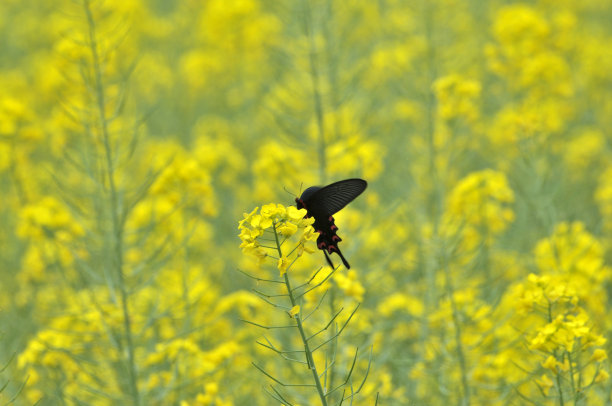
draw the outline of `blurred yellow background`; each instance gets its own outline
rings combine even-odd
[[[359,302],[360,307],[342,334],[314,359],[326,373],[328,391],[342,382],[358,349],[353,390],[368,376],[353,404],[410,405],[611,404],[609,361],[612,219],[612,3],[608,0],[559,1],[353,0],[184,0],[3,0],[0,4],[0,340],[0,401],[26,405],[278,405],[267,392],[280,391],[292,405],[321,404],[313,387],[280,386],[251,364],[256,363],[285,384],[313,385],[306,366],[289,362],[256,343],[269,341],[289,349],[300,349],[295,334],[263,330],[242,320],[265,325],[288,325],[294,317],[269,305],[251,290],[262,288],[238,270],[264,278],[279,277],[276,261],[257,261],[241,252],[238,225],[244,214],[271,202],[290,206],[305,188],[356,176],[369,181],[365,193],[335,216],[342,250],[353,268],[338,270],[323,286],[302,299],[301,311],[314,311],[313,323],[322,328],[339,309],[345,309],[324,336],[330,338]],[[302,257],[290,274],[298,285],[327,263],[321,251]],[[341,390],[330,394],[328,404],[340,404]]]

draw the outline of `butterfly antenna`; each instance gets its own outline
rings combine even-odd
[[[291,195],[293,197],[295,197],[295,195],[289,191],[288,190],[284,185],[283,187],[284,191]]]

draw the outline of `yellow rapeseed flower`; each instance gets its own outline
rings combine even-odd
[[[290,264],[290,262],[289,258],[285,257],[282,257],[278,259],[278,263],[277,266],[280,272],[280,276],[286,275],[285,274]]]
[[[606,370],[602,369],[600,369],[594,379],[595,384],[596,383],[599,383],[607,381],[609,378],[609,374]]]
[[[340,289],[348,296],[355,298],[359,302],[363,300],[363,296],[365,292],[365,289],[358,279],[357,273],[352,269],[345,275],[341,273],[336,273],[334,276],[334,280],[337,284]]]
[[[600,362],[604,361],[608,358],[607,353],[604,349],[598,348],[596,349],[595,349],[590,359],[591,361]]]
[[[300,306],[298,305],[294,306],[288,312],[290,317],[293,318],[298,314],[299,314],[300,310]]]
[[[288,207],[273,203],[262,206],[261,209],[255,208],[252,212],[243,214],[243,220],[239,221],[239,237],[242,241],[240,245],[244,253],[255,255],[261,260],[269,256],[278,258],[277,266],[282,276],[287,272],[289,266],[294,261],[280,252],[280,246],[275,246],[276,242],[271,245],[267,240],[265,244],[260,244],[259,239],[266,232],[278,233],[273,241],[289,238],[300,231],[296,249],[291,251],[292,255],[300,256],[305,251],[310,253],[315,251],[306,244],[316,238],[314,231],[310,225],[314,222],[314,218],[304,218],[306,214],[306,209],[298,209],[293,206]]]
[[[557,362],[556,358],[551,355],[547,357],[547,358],[543,363],[542,361],[542,366],[549,369],[550,370],[555,374],[557,373]]]
[[[545,374],[543,374],[540,378],[536,379],[536,381],[539,387],[541,387],[545,395],[549,395],[548,394],[550,390],[554,385],[554,382]]]
[[[433,85],[436,96],[439,102],[438,113],[443,120],[449,121],[458,118],[462,118],[469,122],[476,120],[479,115],[479,109],[477,103],[480,96],[481,88],[480,83],[474,80],[467,79],[457,74],[452,74],[436,80]]]
[[[542,240],[538,242],[534,251],[538,268],[544,273],[558,272],[569,275],[576,275],[596,285],[604,282],[609,279],[612,273],[604,263],[604,251],[601,243],[585,229],[585,225],[580,222],[562,222],[557,225],[551,237]]]

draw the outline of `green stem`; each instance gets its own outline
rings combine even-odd
[[[312,93],[318,132],[317,141],[317,149],[319,165],[319,182],[322,184],[326,183],[326,140],[323,102],[320,87],[320,76],[317,58],[318,53],[313,32],[312,14],[310,9],[309,0],[304,1],[305,21],[304,20],[305,31],[309,41],[309,60],[310,72],[312,80]],[[330,336],[332,343],[328,352],[328,360],[332,357],[335,352],[335,348],[337,345],[337,339],[334,329],[330,329]],[[326,384],[328,388],[332,388],[335,374],[335,369],[332,365],[325,377],[328,378]],[[335,313],[335,290],[332,286],[329,298],[330,315]],[[329,47],[330,33],[326,29],[324,24],[324,34]],[[330,18],[332,9],[330,1],[327,5],[326,15]],[[329,70],[332,75],[332,83],[335,76],[333,76],[334,68],[331,66]],[[337,108],[334,104],[332,108]]]
[[[27,199],[25,191],[23,187],[24,183],[17,168],[18,168],[18,164],[16,158],[17,155],[15,151],[16,149],[16,145],[15,139],[18,137],[12,137],[8,145],[10,149],[8,171],[10,178],[14,181],[15,189],[19,204],[19,206],[23,206],[27,203]]]
[[[562,382],[559,369],[557,366],[556,371],[557,371],[556,376],[557,389],[559,401],[559,405],[563,406],[564,404],[563,394],[562,387]],[[552,323],[553,319],[552,312],[553,311],[552,307],[552,303],[547,298],[548,302],[548,319],[549,323]],[[557,352],[553,350],[553,355],[556,360],[558,360]]]
[[[92,55],[92,59],[95,78],[95,93],[105,155],[105,168],[109,189],[109,199],[112,221],[112,233],[114,240],[113,252],[114,256],[113,261],[119,284],[123,322],[126,334],[126,341],[128,360],[129,385],[133,404],[137,406],[140,404],[140,396],[137,384],[137,377],[135,359],[135,351],[133,339],[131,320],[128,303],[128,295],[123,269],[123,222],[120,215],[121,210],[117,188],[114,177],[115,173],[111,144],[105,110],[106,103],[102,77],[101,64],[96,36],[96,26],[91,9],[90,0],[84,0],[83,3],[89,27],[89,43]]]
[[[329,336],[331,340],[327,358],[329,363],[332,363],[334,359],[334,354],[336,354],[338,344],[338,340],[336,324],[334,322],[334,327],[330,329]],[[334,388],[335,386],[336,369],[333,364],[331,367],[327,367],[328,371],[326,375],[327,379],[327,388]],[[329,310],[331,315],[334,315],[336,313],[335,304],[335,299],[337,290],[335,285],[330,289],[329,300]]]
[[[426,82],[427,89],[425,91],[427,110],[426,123],[427,127],[426,131],[429,163],[428,161],[430,178],[433,186],[429,199],[430,216],[433,220],[434,231],[434,235],[437,234],[438,222],[441,212],[443,192],[439,174],[436,167],[437,155],[437,150],[435,140],[435,115],[436,105],[435,96],[432,86],[437,76],[436,63],[436,51],[434,35],[434,10],[429,1],[426,1],[424,13],[425,17],[425,27],[427,42],[427,50],[426,59],[428,76]]]
[[[569,365],[569,374],[571,386],[572,393],[574,400],[574,404],[577,404],[580,395],[580,391],[578,390],[581,386],[581,374],[578,375],[578,381],[579,379],[578,386],[574,377],[575,370],[573,365],[573,361],[571,356],[571,352],[567,351],[565,352]],[[578,355],[576,358],[576,363],[578,363],[580,358]],[[580,371],[580,365],[577,365],[577,370]]]
[[[313,358],[300,316],[300,314],[296,314],[294,317],[303,343],[307,362],[309,368],[312,372],[314,381],[323,406],[327,406],[327,399]],[[292,308],[298,304],[293,294],[288,274],[288,272],[285,272],[284,277],[285,284],[291,304]],[[282,252],[276,228],[276,223],[274,223],[273,227],[275,238],[277,251],[280,259],[282,256]]]
[[[316,58],[317,50],[311,26],[312,23],[309,2],[305,0],[305,30],[309,40],[309,60],[312,83],[313,100],[314,104],[318,134],[318,149],[319,171],[319,179],[321,183],[326,183],[326,146],[322,98],[320,88],[320,77]]]
[[[465,406],[470,405],[470,390],[468,380],[468,374],[466,361],[462,343],[462,337],[461,322],[457,305],[454,299],[454,289],[452,282],[450,271],[446,258],[446,254],[444,251],[442,254],[444,264],[443,264],[446,282],[447,292],[451,307],[453,323],[455,328],[455,343],[457,350],[457,357],[461,373],[461,380],[463,392],[463,396],[461,404]]]
[[[558,393],[559,405],[562,406],[564,405],[564,400],[563,396],[562,385],[561,374],[559,373],[559,369],[557,368],[556,380],[557,382],[557,389]]]
[[[435,96],[431,87],[436,76],[435,65],[436,58],[433,32],[434,28],[432,7],[429,1],[424,1],[423,5],[424,27],[428,47],[425,61],[427,74],[425,81],[426,89],[424,89],[425,99],[426,121],[425,138],[426,136],[428,176],[432,186],[430,191],[428,184],[424,188],[426,192],[423,207],[425,207],[427,220],[433,228],[432,235],[436,237],[439,235],[440,209],[442,202],[441,190],[439,186],[440,179],[436,165],[437,151],[435,143]],[[425,298],[426,314],[433,312],[437,305],[438,295],[436,283],[436,276],[438,265],[435,258],[427,250],[431,240],[422,244],[422,250],[428,255],[424,255],[424,270],[426,287],[425,292]],[[421,346],[425,347],[430,340],[431,331],[428,318],[423,317],[421,332],[420,336]],[[425,351],[420,354],[424,355]]]

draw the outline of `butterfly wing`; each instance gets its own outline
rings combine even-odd
[[[320,234],[317,240],[317,248],[323,250],[328,263],[333,268],[334,266],[328,254],[335,252],[339,255],[347,269],[351,267],[340,251],[338,244],[342,239],[336,234],[337,228],[333,215],[344,207],[362,193],[367,188],[367,181],[355,178],[339,181],[324,187],[313,186],[306,189],[302,194],[300,198],[296,198],[296,203],[298,208],[305,208],[307,211],[307,217],[312,216],[315,220],[313,224],[314,229]]]
[[[311,212],[314,217],[323,216],[327,217],[334,214],[343,208],[363,192],[367,186],[367,182],[362,179],[355,178],[353,179],[348,179],[336,182],[316,190],[308,196],[302,198],[306,204],[307,209]]]

